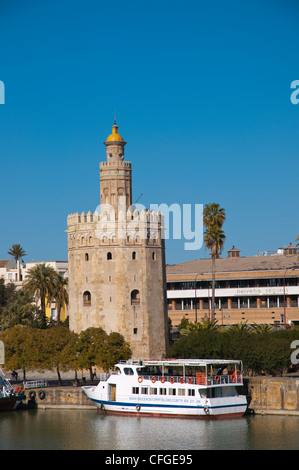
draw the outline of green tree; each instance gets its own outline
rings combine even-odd
[[[78,335],[77,347],[78,357],[77,366],[78,364],[79,369],[88,369],[90,373],[90,378],[93,382],[93,374],[92,367],[96,366],[97,359],[101,353],[101,351],[104,346],[107,337],[107,333],[101,328],[89,327]]]
[[[17,325],[0,333],[0,339],[4,342],[5,348],[5,369],[9,370],[10,369],[22,369],[23,373],[23,379],[26,380],[26,372],[32,363],[32,348],[31,344],[32,338],[32,329],[19,325]]]
[[[67,306],[69,302],[68,291],[67,292],[68,279],[63,277],[61,274],[57,273],[56,274],[54,278],[54,282],[52,296],[51,300],[55,299],[55,303],[57,311],[57,320],[58,324],[60,322],[61,310],[63,307]]]
[[[128,343],[125,341],[123,336],[117,332],[111,332],[106,338],[101,348],[99,348],[98,353],[95,360],[96,365],[107,371],[111,370],[118,361],[122,360],[127,360],[132,357],[132,352]]]
[[[62,383],[61,376],[61,372],[69,371],[73,363],[73,351],[68,347],[77,337],[76,333],[72,332],[67,328],[63,326],[53,326],[42,331],[43,338],[42,345],[42,349],[40,352],[39,356],[42,360],[41,364],[43,368],[56,371],[60,385]]]
[[[211,319],[214,320],[215,318],[215,260],[219,255],[221,251],[225,239],[225,235],[222,229],[222,227],[226,217],[225,214],[225,210],[215,203],[205,205],[203,213],[203,222],[206,229],[204,235],[204,241],[206,248],[211,250],[212,268],[212,312]]]
[[[12,283],[7,284],[9,285],[5,285],[5,281],[4,278],[0,278],[0,316],[3,309],[8,307],[14,300],[17,294],[16,288],[14,284]]]
[[[9,303],[7,307],[3,308],[0,312],[0,322],[2,330],[12,327],[19,324],[20,325],[31,327],[40,327],[40,316],[41,312],[39,308],[33,303],[33,298],[28,292],[22,289],[15,293],[13,300]]]
[[[24,283],[24,287],[35,299],[40,301],[42,321],[42,327],[45,328],[46,326],[46,302],[48,302],[53,298],[55,282],[57,274],[53,268],[44,263],[42,264],[38,264],[29,269],[26,279]]]
[[[26,256],[26,252],[25,251],[20,244],[13,244],[11,248],[8,250],[8,254],[12,256],[15,260],[17,264],[17,270],[18,276],[17,280],[20,281],[20,260],[21,260]]]

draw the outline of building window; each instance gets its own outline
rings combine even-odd
[[[85,261],[88,261],[89,259],[89,254],[87,253],[85,253]]]
[[[140,295],[138,290],[133,290],[131,293],[131,305],[139,305],[140,303]]]
[[[133,331],[134,334],[137,334],[138,329],[136,328],[134,328]]]
[[[136,258],[136,252],[134,252],[136,251],[132,252],[132,260],[135,260]]]
[[[156,253],[154,252],[152,252],[152,260],[156,260]]]
[[[91,304],[91,295],[89,291],[85,291],[83,295],[83,306],[90,306]]]
[[[112,254],[113,253],[109,252],[107,254],[107,260],[111,260],[112,258]]]

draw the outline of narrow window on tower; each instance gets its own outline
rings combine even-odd
[[[136,258],[136,253],[134,250],[132,253],[132,259],[135,260]]]
[[[140,303],[140,298],[139,291],[137,290],[133,290],[131,293],[131,305],[139,305]]]
[[[134,334],[137,334],[138,329],[136,328],[133,329]]]
[[[89,259],[89,254],[87,253],[85,253],[85,261],[88,261]]]
[[[91,295],[89,291],[85,291],[83,295],[83,306],[91,306]]]
[[[156,260],[156,253],[154,252],[152,252],[152,260]]]
[[[113,253],[109,252],[107,254],[107,260],[111,260],[112,258],[112,254]]]

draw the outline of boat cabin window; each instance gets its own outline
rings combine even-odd
[[[162,395],[166,395],[167,389],[165,388],[160,388],[159,390],[159,394]]]
[[[132,390],[132,394],[139,394],[139,387],[133,387]]]
[[[157,395],[157,388],[150,388],[150,394],[153,395]]]
[[[195,389],[188,389],[188,396],[195,396]]]
[[[185,396],[185,389],[178,389],[178,395],[181,396]]]
[[[141,394],[148,394],[148,387],[141,387]]]
[[[134,375],[134,372],[132,368],[124,368],[124,371],[125,375]]]
[[[145,366],[141,368],[137,368],[137,371],[138,375],[145,375],[156,376],[160,376],[162,375],[162,371],[160,367],[161,366]]]
[[[169,388],[168,393],[170,395],[176,395],[176,389],[174,388]]]

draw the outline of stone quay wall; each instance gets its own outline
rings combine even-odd
[[[249,409],[258,414],[271,414],[294,415],[299,415],[299,377],[253,377],[244,379],[244,390],[249,400]]]
[[[299,415],[299,377],[253,377],[244,379],[244,385],[238,393],[247,395],[249,404],[249,410],[257,414],[268,414]],[[23,407],[36,407],[42,409],[60,408],[67,409],[92,409],[96,410],[96,406],[83,393],[81,387],[69,386],[50,387],[31,389],[25,390],[26,398],[23,402]],[[35,397],[31,397],[34,393]]]

